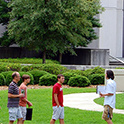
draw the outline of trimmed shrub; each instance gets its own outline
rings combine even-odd
[[[65,80],[63,84],[68,84],[69,79],[72,77],[73,77],[77,76],[77,74],[69,72],[67,72],[63,73],[63,74],[65,78]]]
[[[93,69],[92,68],[91,74],[104,74],[105,73],[105,69],[98,66],[96,67]]]
[[[89,77],[90,74],[91,76],[92,70],[93,69],[88,69],[84,71],[83,72],[83,76]]]
[[[12,80],[12,75],[13,71],[8,71],[6,74],[6,85],[9,86],[9,84],[12,82],[13,78]]]
[[[69,86],[75,87],[73,86],[81,87],[85,87],[90,85],[90,82],[88,78],[87,77],[78,75],[79,76],[71,77],[68,82]]]
[[[6,85],[9,86],[9,85],[13,79],[12,78],[12,74],[13,72],[12,71],[8,71],[8,73],[6,73]],[[32,75],[33,74],[31,74],[27,72],[19,72],[19,73],[21,77],[25,74],[28,74],[30,76],[31,80],[29,84],[34,84],[33,81],[34,83],[34,79]],[[19,86],[22,82],[22,77],[18,83]]]
[[[22,66],[20,64],[10,63],[0,63],[0,72],[11,71],[19,71]]]
[[[41,85],[49,86],[54,85],[57,81],[57,76],[55,75],[49,74],[47,74],[45,75],[41,77],[40,77],[39,81],[39,85],[40,85],[43,86]]]
[[[34,79],[34,84],[38,84],[39,82],[39,78],[44,75],[46,74],[50,74],[48,72],[39,70],[33,70],[28,72],[31,73],[33,75]]]
[[[4,86],[6,83],[6,82],[5,78],[3,74],[0,74],[0,86]]]
[[[85,71],[79,70],[73,70],[69,69],[71,70],[66,71],[72,73],[79,75],[83,75],[81,76],[85,75],[82,73]]]
[[[91,84],[94,85],[104,84],[105,74],[95,74],[91,75],[89,79],[90,79]]]
[[[16,63],[29,64],[42,64],[42,59],[40,58],[10,58],[6,59],[0,59],[0,62],[5,62],[8,63],[6,62],[11,63]],[[46,63],[49,64],[47,63],[52,64],[59,64],[59,62],[55,60],[52,60],[46,59]]]
[[[29,75],[31,80],[30,79],[30,83],[27,85],[31,84],[32,86],[34,83],[34,78],[32,74],[28,72],[19,72],[19,73],[21,77],[20,82],[19,80],[18,85],[19,87],[22,82],[22,76],[25,74]]]
[[[57,75],[65,72],[68,70],[67,68],[58,64],[43,64],[42,69],[43,70],[49,72],[49,73]]]

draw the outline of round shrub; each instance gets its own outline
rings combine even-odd
[[[93,69],[88,69],[84,71],[83,72],[83,76],[89,77],[90,74],[91,76],[92,70]]]
[[[6,64],[0,63],[0,73],[3,72],[11,70],[10,69]]]
[[[40,70],[33,70],[28,72],[33,75],[34,79],[34,84],[38,84],[39,82],[39,78],[44,75],[46,74],[50,74],[48,72]]]
[[[12,78],[12,74],[13,72],[12,71],[8,71],[6,74],[6,84],[8,87],[10,83],[11,83],[13,79]]]
[[[4,75],[2,74],[0,74],[0,86],[2,86],[6,85],[6,81]]]
[[[57,75],[65,72],[68,70],[67,68],[58,64],[43,64],[42,69],[43,70],[49,72],[49,73]]]
[[[78,75],[79,76],[71,77],[68,82],[69,86],[75,87],[73,86],[81,87],[85,87],[90,85],[90,82],[88,78],[87,77]]]
[[[93,69],[92,68],[91,74],[104,74],[105,73],[105,69],[98,66],[96,67]]]
[[[32,74],[28,72],[19,72],[19,73],[21,77],[20,81],[18,83],[19,86],[22,82],[22,76],[25,74],[29,75],[31,80],[30,79],[30,83],[29,84],[33,85],[34,83],[34,79]]]
[[[9,86],[9,85],[13,79],[12,78],[12,74],[13,72],[12,71],[8,71],[6,75],[6,85]],[[19,72],[19,73],[21,77],[25,74],[28,74],[30,76],[31,80],[29,84],[34,84],[33,81],[34,83],[34,79],[32,75],[33,74],[31,74],[27,72]],[[18,83],[19,86],[22,82],[22,77]]]
[[[69,72],[67,72],[63,73],[63,74],[65,78],[65,80],[63,84],[68,84],[69,79],[72,77],[73,77],[77,76],[77,74]]]
[[[55,75],[49,74],[47,74],[45,75],[41,77],[40,77],[39,81],[39,85],[40,85],[43,86],[41,85],[49,86],[54,85],[57,81],[57,76]]]
[[[81,76],[85,75],[82,73],[85,71],[79,70],[70,70],[72,69],[68,70],[67,72],[74,73],[78,75],[83,75]]]
[[[105,74],[95,74],[91,75],[89,79],[90,79],[91,84],[94,85],[104,84]]]
[[[8,73],[11,73],[12,75],[13,71],[6,71],[1,73],[2,74],[3,74],[6,80],[6,78]]]

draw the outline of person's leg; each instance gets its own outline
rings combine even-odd
[[[64,107],[59,107],[61,108],[60,111],[60,115],[59,120],[60,124],[64,124]]]
[[[22,124],[22,118],[19,118],[17,124]]]
[[[21,108],[19,107],[18,106],[17,112],[17,116],[18,120],[17,124],[22,124],[23,117],[21,112]]]
[[[59,119],[60,124],[64,124],[64,119]]]
[[[113,120],[107,120],[105,121],[109,124],[113,124],[112,121]]]
[[[15,122],[13,121],[9,121],[9,124],[13,124]]]
[[[51,119],[50,124],[55,124],[55,120],[53,119]]]
[[[16,119],[17,110],[18,109],[14,107],[10,107],[9,110],[9,124],[13,124]]]

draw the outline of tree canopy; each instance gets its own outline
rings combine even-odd
[[[97,38],[97,37],[94,30],[95,27],[99,27],[101,26],[98,19],[95,16],[101,12],[103,8],[100,5],[100,4],[99,0],[34,0],[12,0],[9,4],[9,8],[13,9],[10,13],[10,19],[8,27],[10,37],[14,37],[14,38],[19,45],[23,47],[26,47],[37,50],[40,50],[44,52],[44,60],[45,58],[46,51],[47,51],[51,50],[53,54],[54,53],[58,52],[63,53],[66,51],[71,51],[69,52],[74,53],[74,48],[80,46],[87,46],[92,40]]]

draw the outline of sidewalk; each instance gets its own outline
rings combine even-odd
[[[95,93],[74,93],[76,94],[72,94],[64,95],[64,106],[66,106],[72,108],[76,108],[84,110],[97,111],[102,112],[104,108],[103,107],[103,106],[96,104],[93,100],[100,97],[99,96],[99,95]],[[124,114],[124,110],[116,109],[115,108],[113,112],[115,113]]]

